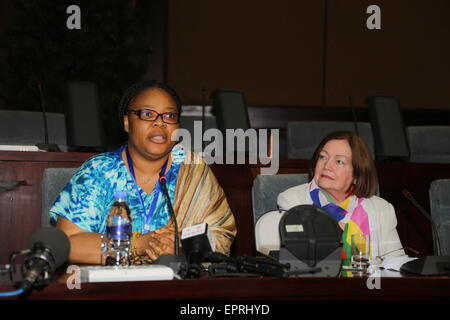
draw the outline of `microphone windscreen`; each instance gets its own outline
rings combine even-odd
[[[55,260],[55,264],[56,268],[60,266],[66,262],[68,258],[70,251],[70,242],[68,238],[64,232],[56,228],[52,227],[46,227],[40,229],[34,233],[31,237],[30,242],[30,248],[33,248],[36,243],[41,242],[44,247],[48,248],[51,252]]]

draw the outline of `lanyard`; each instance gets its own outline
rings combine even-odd
[[[144,211],[145,225],[145,226],[149,226],[154,214],[155,209],[159,195],[161,191],[161,187],[160,185],[159,178],[155,187],[156,188],[153,200],[151,204],[150,209],[148,213],[147,212],[142,196],[137,184],[133,163],[129,152],[128,147],[126,147],[126,154],[127,160],[131,175],[133,179],[136,189],[141,205]],[[168,161],[169,158],[167,158],[160,172],[164,175],[165,173]]]

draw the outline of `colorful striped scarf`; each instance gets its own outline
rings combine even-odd
[[[368,216],[362,205],[364,198],[359,198],[354,195],[348,196],[345,200],[338,204],[335,204],[333,199],[325,192],[319,188],[313,179],[310,185],[310,195],[312,200],[315,205],[324,209],[328,212],[339,222],[342,220],[346,222],[342,237],[343,248],[342,253],[343,265],[350,265],[351,253],[351,237],[355,234],[361,234],[370,235],[370,232]]]
[[[206,222],[215,239],[215,251],[228,255],[230,254],[230,247],[237,233],[234,216],[229,206],[224,192],[210,168],[201,157],[191,151],[187,151],[185,160],[180,168],[177,181],[173,206],[180,229],[190,226]]]

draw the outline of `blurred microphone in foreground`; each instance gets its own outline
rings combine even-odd
[[[10,257],[10,263],[7,268],[12,280],[12,274],[15,272],[14,267],[14,259],[21,255],[27,255],[22,266],[22,280],[18,282],[14,285],[18,290],[11,292],[0,292],[0,297],[8,297],[27,294],[34,288],[42,288],[52,282],[53,278],[58,267],[62,266],[67,261],[70,251],[70,241],[64,232],[53,227],[46,227],[40,229],[33,234],[30,240],[29,249],[24,250],[12,253]]]

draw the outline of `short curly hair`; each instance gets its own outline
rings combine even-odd
[[[118,110],[119,114],[119,119],[123,128],[123,119],[127,112],[129,107],[137,96],[146,90],[151,89],[161,89],[168,93],[172,98],[176,104],[177,109],[179,114],[181,115],[182,108],[182,104],[180,99],[175,90],[168,86],[155,80],[145,79],[132,85],[126,89],[120,101]]]

